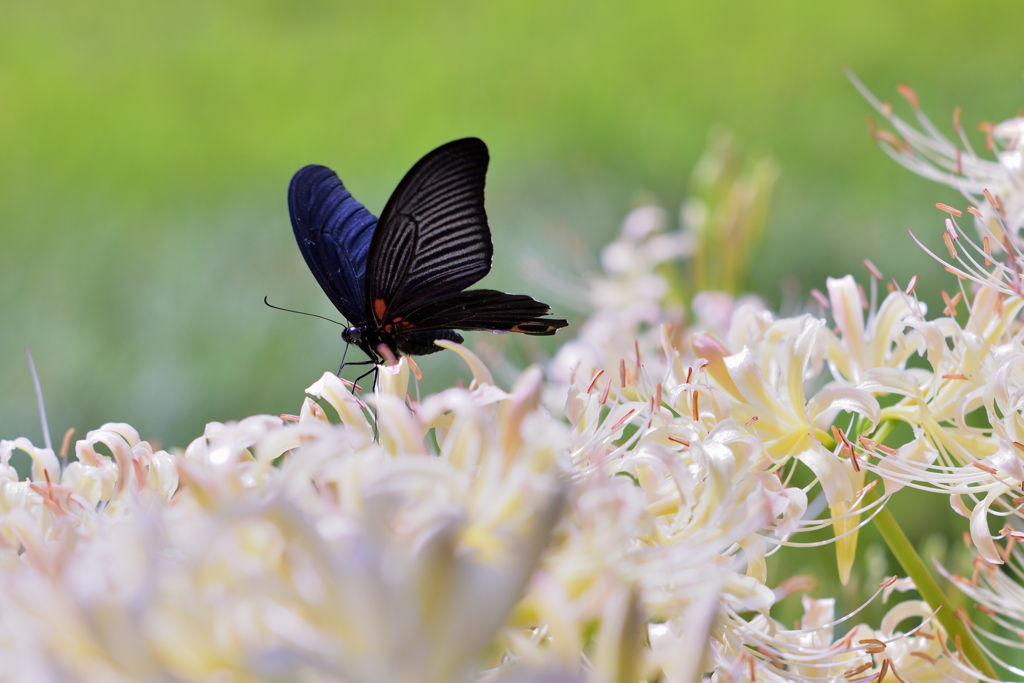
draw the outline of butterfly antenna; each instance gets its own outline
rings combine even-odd
[[[265,296],[264,301],[265,305],[273,309],[319,318],[333,323],[339,325],[346,326],[342,323],[320,315],[285,308],[270,304],[268,300],[268,296]]]
[[[30,349],[25,348],[29,366],[33,381],[40,415],[45,446],[48,450],[53,451],[45,409],[41,386]]]

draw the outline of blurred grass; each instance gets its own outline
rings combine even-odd
[[[652,192],[674,213],[710,127],[724,123],[756,151],[773,152],[783,170],[766,242],[752,273],[752,286],[777,303],[781,276],[795,273],[806,290],[871,258],[889,275],[921,274],[920,292],[947,279],[912,246],[903,228],[937,234],[942,224],[930,205],[957,197],[897,168],[874,147],[865,131],[868,108],[842,76],[847,64],[886,99],[901,80],[913,83],[934,119],[943,121],[961,103],[966,123],[1010,117],[1020,107],[1021,63],[1014,50],[1019,5],[939,2],[605,3],[524,1],[511,5],[484,3],[175,2],[159,3],[6,0],[0,9],[0,380],[3,384],[0,436],[40,436],[23,346],[31,346],[41,375],[55,439],[69,426],[85,431],[107,421],[127,421],[168,446],[187,444],[209,420],[297,410],[302,388],[340,359],[339,330],[322,322],[269,311],[260,300],[319,313],[334,314],[300,259],[287,219],[283,194],[291,173],[305,163],[323,162],[337,169],[355,194],[377,212],[406,168],[436,144],[464,135],[481,135],[492,148],[487,200],[497,249],[490,285],[550,296],[518,276],[519,259],[533,252],[558,265],[573,234],[594,250],[613,233],[638,192]],[[437,377],[456,365],[434,356],[424,364]]]

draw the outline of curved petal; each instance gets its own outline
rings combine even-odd
[[[483,384],[494,385],[495,383],[492,375],[484,363],[464,345],[448,340],[435,340],[435,344],[440,347],[454,351],[466,362],[478,386]]]
[[[807,404],[807,414],[809,422],[816,427],[825,428],[831,423],[837,413],[841,411],[856,413],[870,420],[873,426],[879,422],[881,415],[881,409],[877,400],[868,391],[837,382],[833,382],[828,384],[816,393]]]
[[[325,372],[319,380],[306,389],[305,393],[316,398],[324,398],[335,410],[344,425],[358,434],[362,442],[373,441],[373,431],[364,413],[362,404],[337,376],[330,372]]]
[[[795,456],[812,470],[821,484],[827,500],[830,506],[853,500],[854,492],[843,461],[837,456],[823,447],[815,441],[812,447]]]
[[[920,389],[920,384],[917,377],[910,371],[893,368],[882,367],[869,369],[863,373],[860,380],[856,385],[857,388],[872,394],[883,394],[894,393],[914,398],[921,403],[925,402]]]
[[[991,564],[1004,564],[995,544],[992,534],[989,530],[988,511],[992,504],[1011,488],[1000,484],[989,490],[984,500],[975,506],[971,513],[970,520],[970,534],[976,548],[980,555]]]
[[[865,334],[861,297],[852,274],[839,279],[827,278],[826,282],[833,318],[842,335],[843,344],[852,366],[851,380],[855,381],[859,372],[867,368],[867,355],[866,351],[867,341]]]

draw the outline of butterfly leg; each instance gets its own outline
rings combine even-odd
[[[346,344],[341,363],[338,370],[336,374],[340,377],[342,371],[346,364],[347,351],[348,351],[351,344]],[[349,365],[364,365],[376,362],[372,360],[359,361],[355,361],[347,363]]]
[[[375,404],[373,413],[374,415],[374,435],[375,441],[379,439],[379,433],[377,424],[378,416]],[[379,367],[381,366],[375,364],[373,370],[374,374],[373,389],[375,392],[379,377]]]
[[[353,393],[355,388],[359,381],[372,373],[374,374],[374,389],[376,386],[378,368],[375,364],[374,367],[361,375],[353,382]],[[352,366],[356,363],[351,363]],[[364,362],[359,364],[365,364]]]
[[[372,370],[359,376],[352,384],[350,388],[353,394],[355,392],[356,386],[359,380],[368,375]],[[364,365],[369,364],[374,362],[372,361],[364,361],[360,362],[351,362],[347,365]],[[339,377],[341,370],[339,367]]]
[[[353,392],[354,394],[355,387],[361,379],[373,373],[374,377],[373,384],[373,388],[375,391],[379,375],[379,368],[375,363],[374,367],[361,375],[353,382]],[[375,407],[372,409],[373,418],[374,440],[376,441],[379,437],[377,426],[377,413]]]

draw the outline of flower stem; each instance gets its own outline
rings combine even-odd
[[[874,524],[902,567],[904,571],[913,581],[922,599],[933,609],[938,608],[937,619],[955,643],[959,640],[964,655],[982,674],[993,679],[998,677],[964,622],[954,613],[955,605],[944,593],[889,510],[883,507],[874,518]],[[873,502],[879,497],[875,489],[867,493],[865,504]]]

